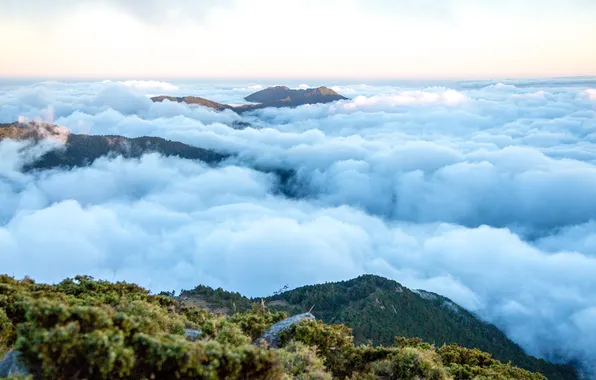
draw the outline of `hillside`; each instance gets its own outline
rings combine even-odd
[[[306,104],[325,103],[334,101],[347,99],[334,91],[324,86],[316,88],[302,89],[291,89],[286,86],[277,86],[264,89],[245,97],[245,100],[252,102],[273,106],[294,106]]]
[[[499,362],[486,353],[453,345],[436,347],[418,340],[396,339],[394,344],[376,347],[354,344],[350,329],[340,325],[328,325],[310,318],[292,322],[285,313],[272,311],[259,304],[251,305],[250,310],[230,316],[219,316],[200,308],[184,306],[168,296],[155,295],[134,284],[101,282],[85,276],[67,279],[55,285],[38,284],[27,278],[19,281],[5,275],[0,275],[0,377],[21,374],[16,378],[51,379],[266,379],[274,380],[309,379],[402,379],[407,380],[430,379],[440,380],[463,379],[507,379],[542,380],[543,376]],[[279,344],[269,346],[258,338],[277,334]],[[269,329],[274,323],[277,329]]]
[[[31,140],[38,141],[42,139],[51,138],[59,141],[65,143],[69,134],[67,129],[52,124],[33,122],[28,123],[18,122],[11,123],[0,123],[0,140],[7,138],[7,139],[22,140]]]
[[[162,102],[165,100],[170,100],[168,101],[197,105],[199,105],[210,108],[220,111],[227,109],[233,109],[233,107],[231,106],[215,102],[204,98],[192,96],[179,97],[167,96],[158,96],[150,98],[154,102]]]
[[[50,169],[59,167],[68,168],[89,166],[100,157],[108,157],[121,156],[125,158],[140,158],[143,154],[156,153],[166,156],[174,156],[185,159],[202,161],[211,165],[215,165],[230,157],[229,155],[196,147],[179,142],[156,137],[146,137],[130,138],[114,135],[90,135],[72,134],[65,128],[50,124],[42,123],[16,123],[0,124],[0,141],[4,139],[23,140],[31,141],[35,143],[44,139],[51,139],[59,142],[57,148],[47,152],[33,162],[26,165],[21,169],[25,171]],[[256,165],[251,168],[264,173],[273,174],[277,180],[277,191],[286,196],[291,197],[295,196],[292,190],[292,181],[296,172],[292,170],[260,165]],[[247,126],[237,126],[241,128]]]
[[[370,340],[374,345],[387,345],[392,343],[395,336],[416,337],[439,346],[446,344],[453,343],[470,348],[477,348],[490,353],[499,360],[508,361],[523,368],[543,373],[550,379],[573,379],[577,377],[572,366],[557,365],[526,355],[523,350],[494,326],[483,322],[473,315],[446,298],[429,292],[411,290],[394,281],[377,276],[367,275],[349,281],[302,287],[263,299],[266,305],[272,309],[285,312],[291,315],[305,312],[313,308],[313,313],[325,323],[342,323],[353,329],[354,336],[356,343],[365,343]],[[200,286],[193,290],[181,292],[179,299],[186,304],[198,304],[219,312],[245,311],[253,301],[236,293],[232,293]]]
[[[127,138],[122,136],[107,136],[72,134],[65,129],[51,124],[35,123],[12,123],[10,124],[0,124],[0,140],[7,138],[18,140],[52,138],[56,138],[63,144],[63,149],[55,149],[46,153],[37,160],[24,168],[25,170],[40,169],[46,169],[58,167],[75,167],[88,165],[100,157],[110,155],[120,155],[127,158],[137,158],[147,153],[156,152],[166,156],[177,156],[183,158],[203,161],[209,163],[215,163],[223,160],[226,156],[215,152],[156,137]]]
[[[177,97],[163,95],[150,98],[154,102],[162,102],[165,100],[176,102],[199,105],[220,111],[229,109],[235,112],[240,113],[270,107],[280,108],[287,107],[295,107],[306,104],[327,103],[335,101],[349,99],[324,86],[316,88],[302,89],[291,89],[286,86],[276,86],[264,89],[245,97],[245,100],[255,103],[237,106],[232,106],[219,103],[202,98],[193,96]]]

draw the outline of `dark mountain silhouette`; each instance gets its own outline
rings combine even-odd
[[[126,158],[138,158],[147,153],[158,153],[165,156],[174,156],[186,159],[203,161],[211,165],[216,165],[231,155],[225,154],[157,137],[146,137],[130,138],[114,135],[92,135],[72,134],[65,128],[51,124],[34,122],[26,123],[15,122],[8,124],[0,124],[0,139],[26,140],[36,143],[44,139],[51,139],[59,142],[58,147],[47,152],[36,160],[22,167],[24,171],[49,169],[62,167],[66,168],[81,167],[91,165],[96,159],[106,156],[112,157],[119,156]],[[258,165],[253,165],[252,169],[266,173],[274,174],[278,180],[277,192],[290,197],[294,195],[290,187],[295,174],[294,170]],[[251,125],[240,121],[231,126],[235,128],[245,128]]]
[[[179,97],[167,96],[158,96],[150,98],[154,102],[163,102],[164,100],[168,100],[174,102],[199,105],[210,108],[220,111],[227,109],[233,109],[233,107],[231,106],[215,102],[204,98],[192,96]]]
[[[183,102],[189,104],[195,104],[221,111],[227,109],[240,113],[270,107],[280,108],[285,107],[294,107],[307,104],[326,103],[335,101],[349,99],[324,86],[316,88],[302,89],[295,90],[285,86],[270,87],[247,96],[245,100],[256,103],[237,106],[231,106],[211,101],[203,98],[191,96],[181,97],[163,96],[157,96],[150,99],[155,102],[161,102],[165,100],[176,102]]]
[[[293,106],[305,104],[324,103],[340,100],[348,99],[340,95],[334,91],[324,86],[316,88],[302,89],[291,89],[286,86],[277,86],[275,87],[270,87],[247,96],[245,100],[252,102],[268,105],[283,106]]]
[[[366,275],[347,281],[307,286],[287,291],[281,290],[273,296],[264,298],[265,305],[274,310],[283,311],[291,315],[303,313],[311,309],[317,318],[326,323],[342,323],[353,329],[354,338],[357,343],[365,343],[369,341],[376,345],[391,345],[396,336],[411,338],[420,338],[439,347],[445,344],[454,343],[464,347],[477,348],[492,354],[495,358],[504,362],[510,361],[515,365],[529,370],[543,373],[549,379],[577,379],[577,374],[571,365],[556,365],[526,354],[522,348],[509,339],[496,326],[484,322],[474,315],[447,298],[434,293],[418,290],[411,290],[392,280],[372,275]],[[182,303],[205,307],[217,312],[231,313],[249,310],[251,303],[261,300],[247,298],[237,293],[227,292],[221,289],[214,290],[205,286],[199,286],[192,290],[182,291],[178,298]]]
[[[23,170],[44,169],[59,167],[69,168],[89,165],[102,156],[122,156],[126,158],[137,158],[147,153],[155,152],[167,156],[176,156],[187,159],[200,160],[212,164],[219,162],[227,157],[227,155],[173,141],[155,137],[149,137],[129,138],[121,136],[108,135],[104,136],[75,134],[69,133],[66,129],[51,124],[41,123],[13,123],[9,124],[0,124],[0,140],[7,138],[18,140],[30,140],[35,141],[47,138],[59,140],[63,147],[49,151],[35,161],[27,165]]]

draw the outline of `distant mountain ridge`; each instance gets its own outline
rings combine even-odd
[[[77,167],[89,165],[102,156],[119,155],[128,158],[137,158],[147,153],[155,152],[167,156],[177,156],[183,158],[203,161],[210,164],[218,163],[229,156],[220,153],[157,137],[147,137],[129,138],[121,136],[109,135],[104,136],[75,134],[71,133],[66,129],[52,124],[32,122],[28,123],[15,122],[7,124],[0,124],[0,140],[7,138],[15,140],[31,140],[35,141],[48,138],[58,140],[63,145],[63,149],[54,149],[47,152],[34,162],[27,165],[23,170],[46,169],[60,167]]]
[[[522,348],[509,339],[495,326],[482,321],[474,315],[447,298],[434,293],[418,290],[410,290],[395,281],[372,275],[365,275],[348,281],[306,286],[287,291],[280,291],[276,295],[264,298],[263,302],[271,309],[285,312],[291,315],[303,313],[312,308],[316,317],[326,323],[342,323],[353,329],[354,338],[357,343],[365,343],[370,340],[374,345],[391,345],[396,336],[421,338],[438,346],[451,343],[470,348],[477,348],[490,353],[497,359],[505,362],[510,361],[515,365],[532,371],[541,372],[550,379],[578,379],[577,374],[573,367],[568,365],[558,365],[527,355]],[[244,297],[238,293],[227,292],[222,289],[215,290],[204,286],[199,286],[192,290],[182,291],[178,298],[181,303],[208,308],[213,311],[226,314],[248,310],[251,304],[260,300]]]
[[[217,165],[234,155],[219,152],[157,137],[146,136],[131,138],[115,135],[95,135],[73,134],[66,128],[52,124],[36,122],[13,122],[0,125],[0,141],[7,139],[37,143],[42,140],[48,139],[58,141],[58,147],[48,151],[33,162],[29,163],[23,167],[23,171],[42,170],[56,168],[69,168],[89,166],[96,160],[102,157],[110,157],[121,156],[125,158],[139,158],[145,154],[158,153],[164,156],[173,156],[190,160],[198,160],[213,166]],[[294,196],[291,190],[291,182],[295,174],[293,170],[264,165],[252,165],[251,168],[261,172],[275,175],[278,180],[278,186],[277,191],[287,196]],[[234,124],[230,127],[242,128],[247,126]]]
[[[325,103],[335,101],[348,99],[333,90],[323,86],[317,88],[301,89],[291,89],[286,86],[276,86],[274,87],[270,87],[252,94],[246,97],[245,100],[252,102],[260,103],[266,105],[270,104],[277,105],[287,104],[289,106],[293,106],[306,104]]]
[[[177,97],[171,96],[161,96],[151,97],[152,102],[163,102],[164,100],[168,100],[172,102],[176,102],[190,104],[195,104],[214,109],[220,111],[227,109],[232,109],[233,111],[234,107],[209,100],[204,98],[192,96]]]
[[[329,88],[325,86],[315,88],[301,89],[291,89],[286,86],[274,86],[256,92],[244,98],[245,100],[258,104],[249,104],[237,106],[232,106],[212,101],[201,97],[190,96],[178,97],[161,95],[150,98],[154,102],[162,102],[166,100],[198,105],[221,111],[228,109],[238,113],[270,107],[280,108],[285,107],[295,107],[307,104],[326,103],[348,99]]]

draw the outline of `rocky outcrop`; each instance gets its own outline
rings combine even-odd
[[[185,333],[184,336],[188,339],[192,341],[196,341],[198,339],[202,336],[202,330],[190,329],[185,329]]]
[[[283,320],[273,325],[263,333],[263,335],[255,340],[252,344],[259,345],[263,341],[267,341],[269,348],[280,348],[281,340],[281,333],[287,330],[294,325],[299,323],[305,320],[309,320],[314,321],[315,317],[310,313],[304,313]]]
[[[29,372],[22,362],[19,359],[20,354],[16,351],[9,351],[5,356],[1,362],[0,360],[0,378],[4,378],[8,377],[12,375],[25,375],[29,374]]]

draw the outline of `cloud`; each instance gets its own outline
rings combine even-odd
[[[98,106],[115,110],[123,114],[134,114],[143,110],[149,109],[153,103],[150,98],[136,96],[128,90],[128,86],[117,84],[110,84],[97,94],[93,101],[94,104]]]
[[[156,290],[190,288],[202,282],[255,296],[269,294],[286,284],[293,286],[347,279],[366,272],[384,275],[410,286],[440,293],[497,325],[532,354],[559,361],[596,362],[593,318],[596,301],[596,202],[593,195],[596,191],[596,115],[589,85],[527,87],[517,82],[474,85],[456,83],[453,87],[340,85],[355,94],[351,100],[286,109],[264,109],[241,116],[168,102],[151,103],[143,92],[149,89],[115,83],[44,83],[0,93],[0,117],[22,114],[33,115],[52,105],[57,123],[79,133],[159,136],[237,155],[218,167],[150,154],[137,160],[101,159],[88,168],[22,173],[19,168],[38,153],[8,140],[0,143],[0,198],[0,267],[18,276],[29,275],[43,282],[83,273],[102,278],[135,281]],[[203,85],[179,84],[177,89],[201,96],[240,97],[250,84]],[[293,199],[280,195],[279,178],[254,168],[290,168],[296,173],[284,189]],[[240,119],[254,126],[237,130],[226,124]]]
[[[178,90],[178,87],[168,82],[156,81],[127,80],[129,81],[120,82],[124,85],[132,89],[145,91],[149,90],[153,90],[169,92]]]
[[[65,117],[77,118],[75,124],[68,126],[81,133],[91,126],[88,119],[102,114],[113,115],[115,111],[119,116],[126,115],[150,120],[181,115],[205,123],[212,123],[216,122],[229,123],[239,120],[239,116],[231,111],[219,113],[207,108],[190,106],[183,104],[169,102],[153,103],[148,97],[147,91],[172,92],[176,95],[185,90],[194,95],[198,89],[185,87],[177,90],[170,83],[153,81],[127,81],[121,82],[104,81],[90,84],[77,82],[45,82],[26,87],[20,88],[14,91],[0,92],[0,100],[3,104],[0,108],[0,122],[11,122],[16,120],[21,116],[31,120],[41,117],[47,117],[51,107],[52,117],[55,121]],[[209,97],[218,100],[222,97],[234,98],[226,94],[233,91],[219,89],[213,92],[214,97]],[[156,89],[161,86],[161,90]]]
[[[596,100],[596,89],[587,89],[584,94],[591,100]]]
[[[171,0],[166,3],[158,0],[100,0],[93,3],[93,7],[104,6],[123,12],[144,22],[161,24],[166,21],[181,20],[191,20],[195,22],[202,19],[211,11],[216,8],[230,6],[235,0],[203,0],[199,1],[185,0]],[[74,0],[55,0],[50,4],[42,0],[5,0],[0,7],[4,16],[17,15],[26,19],[46,19],[52,17],[59,17],[71,12],[87,8],[90,5]]]

